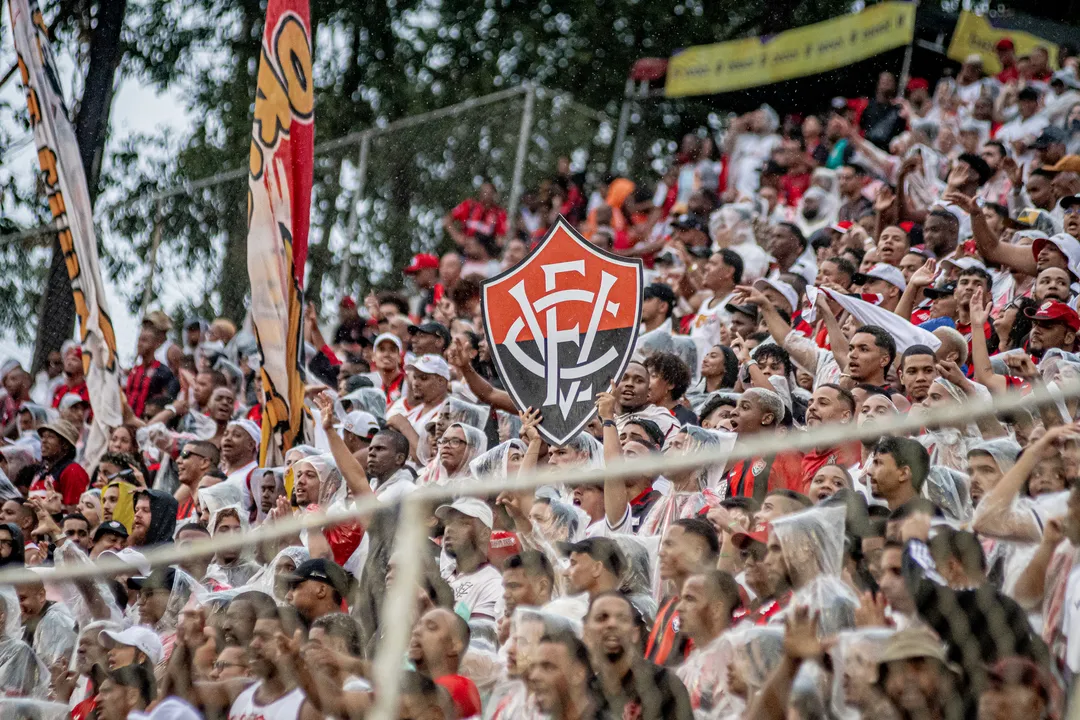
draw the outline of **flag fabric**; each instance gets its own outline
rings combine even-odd
[[[898,355],[913,345],[925,345],[936,351],[942,342],[931,332],[914,325],[899,315],[864,300],[829,289],[810,286],[807,290],[807,303],[814,309],[818,292],[824,292],[850,314],[863,324],[880,326],[886,329],[894,338]]]
[[[261,358],[262,404],[262,438],[259,464],[281,465],[284,450],[306,441],[312,424],[304,406],[304,357],[302,333],[304,271],[307,253],[313,171],[314,107],[309,0],[269,0],[258,69],[249,171],[248,222],[248,266],[251,288],[251,318]]]
[[[9,0],[17,62],[24,85],[43,183],[68,272],[79,322],[79,334],[87,386],[93,419],[84,451],[85,465],[94,466],[106,449],[111,428],[123,425],[123,419],[115,336],[100,270],[90,197],[75,132],[69,118],[44,20],[35,0]]]

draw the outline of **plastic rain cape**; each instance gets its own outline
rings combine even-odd
[[[17,595],[12,586],[0,587],[0,602],[4,616],[3,629],[3,636],[0,640],[0,695],[44,699],[48,697],[51,678],[48,668],[37,656],[32,647],[20,639],[22,632],[21,613]]]
[[[273,597],[280,607],[287,604],[286,599],[288,588],[282,573],[291,572],[302,563],[310,559],[310,552],[303,546],[289,546],[278,552],[271,562],[264,566],[254,575],[242,589],[258,591]]]
[[[464,435],[466,446],[460,466],[452,473],[443,465],[443,451],[440,447],[434,456],[428,463],[417,479],[416,484],[420,486],[430,484],[445,485],[467,477],[471,462],[487,451],[487,438],[482,429],[460,422],[453,422],[447,427],[447,431],[452,428],[459,428]]]

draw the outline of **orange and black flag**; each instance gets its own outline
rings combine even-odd
[[[543,418],[538,430],[550,444],[563,445],[583,429],[595,413],[594,398],[625,370],[636,343],[642,305],[643,277],[641,260],[616,256],[588,242],[561,217],[531,253],[512,268],[482,283],[482,310],[488,342],[503,384],[519,409],[540,408]]]
[[[308,242],[313,171],[314,131],[314,99],[309,0],[269,0],[258,71],[250,160],[248,210],[249,221],[248,264],[252,296],[251,317],[261,357],[262,419],[261,465],[280,465],[285,451],[308,440],[312,424],[304,406],[303,285]]]

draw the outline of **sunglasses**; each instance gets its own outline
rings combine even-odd
[[[207,459],[206,457],[198,453],[194,452],[190,450],[185,450],[180,453],[179,457],[182,459],[188,459],[194,456],[200,458]]]

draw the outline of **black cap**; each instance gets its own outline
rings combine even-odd
[[[321,558],[306,560],[292,573],[288,576],[288,583],[290,588],[294,588],[301,583],[307,581],[321,582],[331,587],[343,598],[348,597],[350,588],[349,576],[343,568],[333,561]]]
[[[409,328],[410,335],[423,334],[439,336],[444,342],[444,345],[448,348],[451,343],[451,335],[448,329],[440,323],[436,322],[429,322],[418,325],[411,325]]]
[[[659,282],[655,282],[645,287],[643,293],[643,300],[647,300],[651,298],[655,298],[667,303],[674,309],[678,302],[677,296],[670,286]]]
[[[751,318],[756,322],[758,318],[758,306],[751,304],[737,304],[729,303],[725,305],[725,309],[730,313],[739,313],[747,316]]]
[[[120,537],[126,539],[129,535],[128,531],[122,523],[111,519],[100,524],[95,531],[92,539],[96,543],[103,535],[112,534]]]
[[[600,537],[592,537],[574,543],[564,542],[558,544],[558,549],[564,554],[568,556],[572,553],[586,554],[594,560],[599,562],[610,572],[617,577],[621,577],[627,566],[626,559],[616,542],[608,538]]]
[[[137,590],[172,590],[175,581],[176,571],[173,567],[155,568],[148,576],[142,576],[132,577],[127,580],[127,588]]]
[[[702,232],[708,234],[708,225],[707,220],[699,215],[692,213],[688,213],[680,216],[672,223],[672,228],[683,230],[697,230]]]
[[[1080,205],[1080,194],[1076,195],[1067,196],[1058,201],[1062,209],[1066,209],[1075,206]]]
[[[929,298],[934,299],[951,296],[955,293],[956,287],[956,282],[949,282],[937,287],[928,287],[924,289],[924,295]]]
[[[1039,98],[1039,94],[1038,90],[1030,86],[1026,86],[1018,92],[1017,97],[1018,101],[1037,101]]]
[[[1035,149],[1044,149],[1053,144],[1065,144],[1067,141],[1067,135],[1063,128],[1051,125],[1046,127],[1030,146]]]

